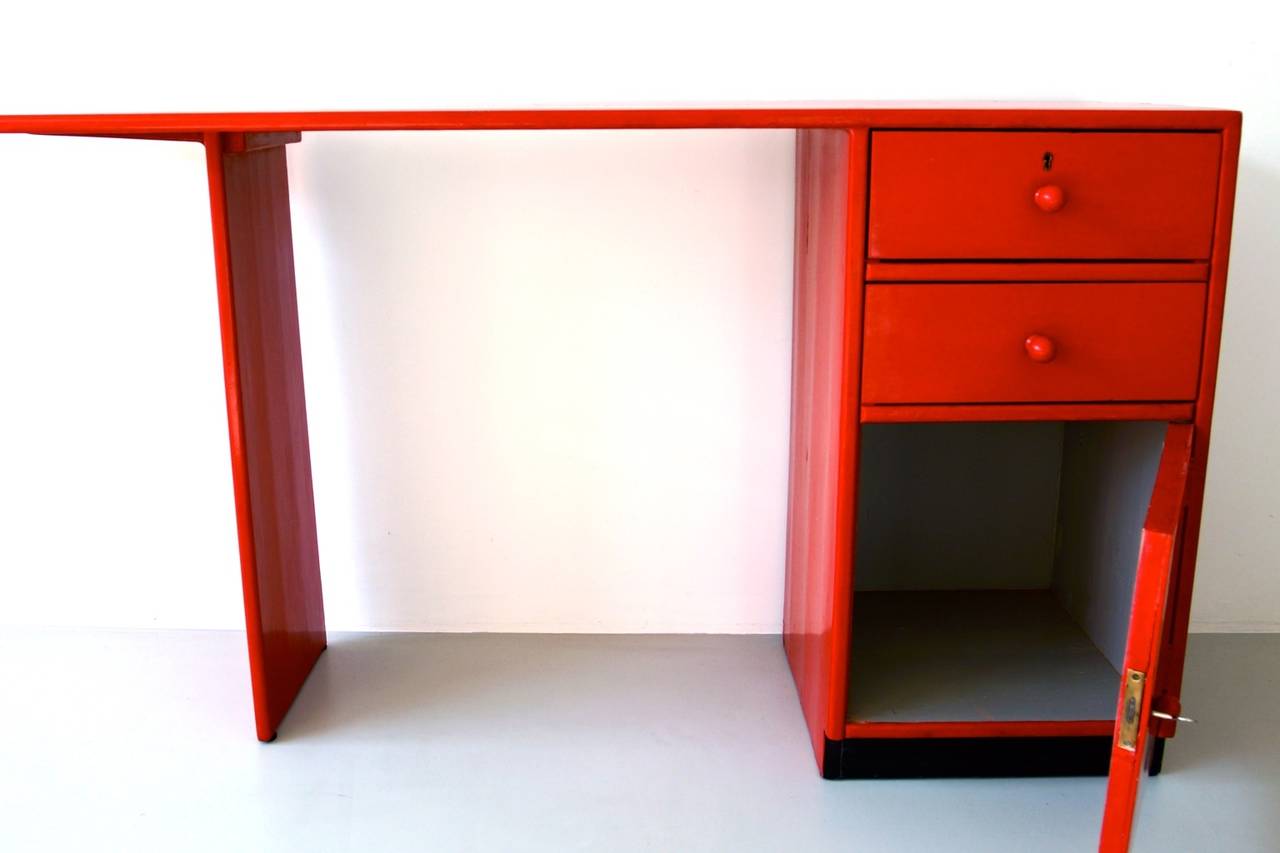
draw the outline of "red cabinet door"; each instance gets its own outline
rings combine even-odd
[[[1192,424],[1169,425],[1141,538],[1129,630],[1126,645],[1103,821],[1099,849],[1105,853],[1119,853],[1128,849],[1139,785],[1147,762],[1153,696],[1171,575],[1175,564],[1193,436]]]

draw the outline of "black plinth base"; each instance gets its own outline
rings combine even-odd
[[[1079,776],[1103,776],[1108,775],[1112,738],[1108,736],[1069,736],[1061,737],[925,738],[852,738],[826,742],[824,776],[829,779],[960,778]]]

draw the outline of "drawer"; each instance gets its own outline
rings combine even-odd
[[[1221,141],[1216,133],[885,131],[872,133],[868,255],[874,259],[1206,259],[1210,252]]]
[[[1205,297],[1204,283],[1113,284],[1077,283],[1031,284],[874,284],[866,286],[862,400],[869,404],[1156,401],[1193,400],[1197,392]]]

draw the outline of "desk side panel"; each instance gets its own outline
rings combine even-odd
[[[1240,117],[1237,113],[1221,135],[1221,151],[1214,233],[1210,261],[1208,290],[1199,389],[1194,416],[1195,433],[1187,484],[1187,512],[1182,528],[1181,548],[1171,585],[1169,611],[1166,620],[1163,659],[1155,684],[1155,708],[1176,717],[1182,712],[1180,698],[1189,628],[1193,585],[1202,511],[1225,302],[1228,266],[1240,147]],[[1157,737],[1173,737],[1178,723],[1172,720],[1156,720],[1151,728]]]
[[[206,136],[233,473],[257,733],[260,740],[271,740],[326,643],[295,286],[285,151],[281,145],[229,152],[225,136]]]
[[[864,226],[867,130],[801,130],[798,134],[791,447],[784,643],[820,769],[828,773],[828,742],[843,739],[847,669],[857,421],[857,371],[861,322],[860,278]]]

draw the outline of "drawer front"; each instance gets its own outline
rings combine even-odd
[[[867,404],[1161,401],[1193,400],[1197,390],[1205,296],[1203,283],[1055,284],[983,284],[873,284],[866,287],[862,399]]]
[[[889,259],[1205,259],[1210,253],[1221,139],[1216,133],[929,132],[889,131],[872,133],[868,256]]]

